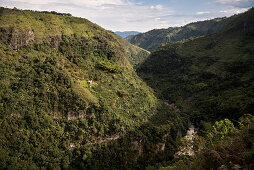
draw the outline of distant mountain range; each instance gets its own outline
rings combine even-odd
[[[133,31],[123,31],[125,32],[115,31],[117,32],[113,32],[116,34],[124,38],[125,38],[129,36],[133,36],[138,34],[141,32]]]
[[[178,103],[181,107],[185,108],[185,112],[195,114],[191,116],[193,120],[197,119],[201,120],[221,119],[225,117],[237,119],[246,113],[253,113],[253,96],[251,96],[253,91],[254,69],[254,54],[254,8],[244,13],[233,16],[233,19],[218,33],[206,36],[189,39],[163,45],[158,48],[142,63],[138,66],[137,71],[141,78],[146,81],[148,85],[154,89],[160,97],[173,103]],[[202,22],[207,25],[207,22],[213,22],[214,20]],[[200,26],[203,23],[199,22]],[[225,20],[218,22],[225,22]]]
[[[230,22],[234,16],[233,17],[225,18],[227,17],[221,18],[217,18],[210,20],[195,22],[182,27],[172,27],[165,29],[156,29],[143,33],[133,36],[129,36],[125,38],[131,43],[145,49],[149,51],[153,51],[154,50],[161,45],[164,44],[177,41],[180,41],[184,39],[188,39],[192,37],[196,37],[201,36],[212,34],[219,32],[223,30],[224,26]]]

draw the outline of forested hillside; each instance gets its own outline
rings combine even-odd
[[[181,114],[155,97],[152,90],[137,76],[127,59],[143,57],[150,53],[132,45],[120,37],[85,19],[73,17],[69,14],[46,12],[23,11],[15,9],[0,8],[0,113],[0,169],[102,169],[119,169],[124,167],[141,168],[172,157],[176,149],[177,141],[181,136],[181,132],[186,129],[188,120]],[[160,154],[160,158],[156,157]]]
[[[229,18],[221,18],[189,24],[184,27],[156,30],[133,37],[138,47],[110,31],[104,29],[86,19],[75,17],[65,13],[0,8],[0,165],[0,169],[189,169],[249,169],[253,167],[254,119],[254,9]],[[195,156],[175,155],[185,145],[192,148]],[[191,123],[198,128],[192,137],[191,141],[183,137]],[[153,51],[151,54],[140,47]]]
[[[151,55],[137,71],[142,78],[152,87],[156,90],[158,95],[166,100],[177,104],[185,109],[191,110],[193,114],[199,116],[195,118],[210,119],[208,118],[217,119],[225,117],[239,117],[245,113],[252,113],[254,101],[253,97],[254,61],[253,51],[254,41],[253,33],[254,25],[253,8],[252,10],[238,16],[226,26],[224,32],[208,36],[169,44],[162,46],[155,51]]]
[[[215,33],[222,31],[223,27],[232,20],[233,16],[229,18],[218,18],[210,20],[195,22],[182,27],[172,27],[165,29],[157,29],[149,31],[145,33],[141,33],[137,35],[133,36],[126,37],[127,40],[131,43],[147,50],[152,52],[153,51],[158,47],[163,44],[179,41],[193,37],[195,37],[207,35]]]
[[[192,121],[201,131],[195,139],[194,148],[196,151],[196,156],[189,158],[184,157],[173,161],[175,163],[163,169],[230,169],[239,168],[248,169],[254,166],[253,151],[254,133],[253,134],[254,93],[254,12],[253,8],[246,12],[238,15],[224,27],[223,32],[194,39],[167,44],[160,47],[152,53],[149,57],[137,70],[138,74],[155,90],[158,97],[163,99],[168,103],[173,105],[181,111],[190,115]],[[184,144],[189,145],[193,143],[187,140]]]

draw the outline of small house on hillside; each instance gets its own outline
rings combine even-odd
[[[91,80],[88,80],[90,81],[86,81],[88,82],[88,86],[91,87],[93,87],[91,86],[95,84],[96,83]]]

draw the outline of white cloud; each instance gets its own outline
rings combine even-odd
[[[9,7],[15,7],[23,9],[42,10],[53,11],[70,13],[75,16],[86,18],[98,24],[106,29],[117,31],[115,30],[123,31],[128,30],[147,31],[153,28],[162,24],[163,23],[165,27],[165,21],[157,20],[153,20],[162,16],[167,15],[173,12],[170,8],[160,5],[155,5],[153,6],[136,3],[132,0],[41,0],[41,2],[38,0],[0,0]]]
[[[45,0],[41,1],[31,0],[25,0],[27,1],[21,0],[16,0],[16,2],[24,2],[34,4],[39,4],[37,5],[41,4],[45,4],[58,2],[58,0]]]
[[[69,3],[77,5],[81,5],[94,6],[98,6],[108,4],[120,5],[124,4],[124,1],[122,0],[70,0],[72,1],[68,0],[9,0],[11,1],[18,2],[22,2],[26,3],[42,5],[42,4],[57,3]]]
[[[229,5],[216,11],[212,10],[206,11],[201,11],[188,14],[186,11],[173,11],[171,7],[165,6],[159,4],[151,5],[144,5],[144,3],[139,2],[139,3],[132,0],[0,0],[0,5],[11,7],[9,8],[16,7],[22,9],[27,9],[43,11],[54,11],[61,12],[70,13],[75,16],[86,18],[95,23],[109,30],[118,31],[139,31],[144,32],[156,28],[167,28],[171,26],[182,26],[188,23],[200,20],[211,19],[217,17],[225,16],[229,16],[247,10],[247,8],[242,8],[230,6]],[[218,4],[229,4],[229,0],[214,0],[218,6]],[[233,0],[231,1],[237,2],[241,0]],[[247,0],[242,0],[243,1],[249,1]]]
[[[225,13],[223,14],[229,15],[238,14],[244,12],[248,10],[248,8],[230,8],[230,9],[218,11],[221,13]]]
[[[216,0],[217,3],[224,5],[233,7],[246,8],[253,7],[254,5],[254,0]]]
[[[153,5],[149,8],[157,10],[163,10],[163,6],[161,5],[154,5],[156,6]]]
[[[210,12],[208,11],[204,12],[197,12],[196,15],[201,15],[210,14]]]
[[[246,11],[250,8],[254,6],[254,0],[216,0],[215,3],[216,4],[224,7],[224,9],[222,9],[217,12],[217,15],[219,15],[221,14],[225,16],[230,16],[232,15],[241,13]]]

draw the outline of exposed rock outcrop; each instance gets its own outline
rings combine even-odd
[[[34,35],[33,31],[29,28],[25,29],[26,30],[21,30],[13,28],[0,28],[0,39],[5,43],[9,43],[11,48],[14,50],[19,50],[21,48],[32,44],[34,40]]]
[[[133,141],[132,144],[132,149],[136,151],[137,151],[137,153],[134,158],[135,161],[137,161],[140,156],[142,156],[143,151],[143,147],[142,140],[138,141]]]
[[[157,154],[160,150],[161,151],[163,152],[165,149],[166,143],[166,139],[169,135],[169,133],[165,134],[162,138],[162,142],[157,143],[156,145],[156,149],[153,151]]]
[[[10,42],[11,48],[15,50],[19,50],[21,48],[29,45],[33,43],[34,39],[34,34],[32,30],[30,29],[29,29],[25,31],[21,31],[14,29],[11,35],[11,39]]]
[[[74,112],[69,112],[67,118],[69,120],[74,120],[81,119],[85,119],[85,112],[81,112],[77,114],[73,113]]]
[[[49,40],[51,48],[58,48],[60,44],[61,40],[62,42],[62,37],[59,35],[55,36],[53,36],[49,38]]]
[[[194,138],[197,132],[195,130],[194,124],[193,126],[192,124],[187,132],[186,136],[182,139],[183,144],[180,148],[178,152],[173,156],[176,158],[177,158],[183,155],[194,156],[195,154],[193,147],[194,143]]]

